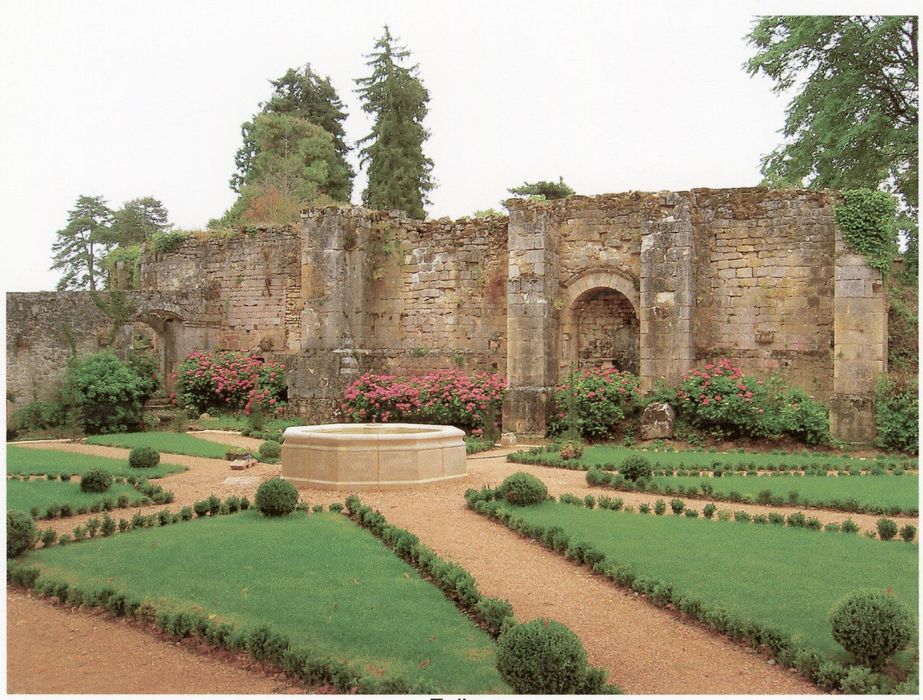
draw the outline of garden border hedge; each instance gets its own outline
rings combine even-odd
[[[576,563],[590,567],[592,571],[605,577],[615,584],[636,592],[656,607],[665,608],[670,606],[687,618],[696,621],[736,642],[746,644],[758,650],[765,649],[783,666],[794,668],[809,680],[825,690],[843,690],[848,693],[879,693],[879,686],[871,681],[884,677],[873,673],[867,687],[861,691],[852,686],[842,687],[851,669],[863,668],[858,666],[846,667],[836,662],[826,661],[814,650],[798,644],[793,638],[776,629],[750,621],[737,618],[722,608],[708,608],[703,601],[691,596],[681,596],[674,591],[671,583],[650,577],[638,576],[631,566],[611,561],[591,543],[583,541],[571,542],[571,537],[559,526],[546,527],[531,525],[511,511],[503,508],[504,502],[496,500],[495,489],[485,488],[478,491],[469,488],[465,496],[469,508],[536,542]],[[892,693],[916,693],[903,685],[915,682],[912,677],[900,684],[895,684]]]

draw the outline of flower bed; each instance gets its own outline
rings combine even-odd
[[[175,399],[180,405],[202,412],[210,408],[228,409],[232,410],[241,409],[248,415],[257,408],[266,413],[281,415],[286,408],[287,386],[284,375],[284,365],[265,360],[257,356],[235,351],[220,351],[209,355],[199,352],[190,353],[178,369]]]

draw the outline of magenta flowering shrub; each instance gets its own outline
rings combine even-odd
[[[722,437],[748,436],[758,438],[786,434],[810,444],[822,442],[828,438],[829,424],[826,409],[797,386],[787,390],[777,376],[765,381],[752,376],[746,376],[725,357],[714,363],[706,363],[702,368],[693,368],[683,376],[681,388],[676,392],[682,416],[692,424]]]
[[[474,435],[482,435],[487,414],[491,412],[498,417],[502,400],[506,389],[506,379],[500,375],[480,371],[469,375],[457,370],[440,370],[427,375],[412,377],[399,377],[394,375],[366,373],[353,382],[345,391],[341,409],[346,419],[355,422],[411,422],[454,425]]]
[[[176,399],[180,405],[200,411],[212,408],[235,410],[243,409],[247,415],[258,408],[265,413],[279,415],[283,413],[286,405],[287,387],[284,375],[284,365],[265,360],[247,353],[231,351],[219,351],[210,355],[199,352],[191,353],[177,370]]]
[[[636,375],[613,368],[585,368],[573,372],[562,385],[556,387],[553,396],[554,405],[548,425],[548,433],[555,436],[567,430],[569,401],[574,401],[574,421],[581,435],[588,439],[601,439],[611,435],[620,423],[638,411],[640,395],[638,389],[639,380]]]

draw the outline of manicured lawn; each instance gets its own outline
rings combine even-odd
[[[90,437],[85,441],[89,444],[113,446],[126,448],[149,447],[164,453],[170,453],[217,459],[224,459],[227,451],[235,448],[231,445],[226,445],[198,438],[186,433],[164,432],[155,432],[107,434]]]
[[[666,486],[691,488],[705,485],[711,488],[715,494],[725,496],[733,492],[756,499],[760,492],[768,490],[775,496],[788,500],[792,491],[797,492],[799,505],[828,505],[834,500],[845,501],[851,498],[867,509],[878,506],[885,508],[895,506],[905,513],[919,506],[919,480],[917,476],[793,476],[788,474],[768,476],[743,476],[737,475],[712,478],[678,476],[654,477],[653,482],[660,487]]]
[[[247,428],[249,424],[247,416],[223,415],[211,416],[205,419],[197,418],[189,422],[203,429],[241,431]],[[297,418],[272,418],[265,421],[262,432],[270,432],[283,431],[288,427],[304,424],[304,420]]]
[[[49,505],[69,505],[74,513],[81,505],[89,508],[97,503],[102,503],[106,497],[115,502],[120,495],[125,494],[133,501],[143,498],[142,494],[129,485],[120,483],[114,484],[103,493],[86,493],[81,491],[78,478],[67,482],[33,479],[28,481],[7,480],[7,508],[30,513],[31,508],[37,507],[41,518]]]
[[[342,516],[333,514],[299,514],[271,520],[249,510],[241,514],[201,519],[164,528],[149,529],[28,553],[25,563],[36,565],[42,573],[92,591],[106,587],[175,611],[201,610],[244,629],[267,625],[292,639],[294,644],[365,669],[413,679],[428,679],[445,693],[508,693],[495,668],[495,644],[435,588],[365,531]]]
[[[115,475],[126,476],[138,476],[146,478],[155,478],[178,472],[184,471],[185,467],[162,463],[151,469],[137,469],[130,467],[127,459],[119,459],[45,449],[31,448],[8,445],[6,451],[8,473],[25,474],[82,474],[91,469],[103,469]]]
[[[725,466],[752,465],[759,469],[775,468],[794,469],[814,467],[867,469],[878,462],[883,465],[917,469],[917,459],[900,456],[891,456],[868,460],[830,453],[794,453],[778,454],[758,452],[711,452],[695,450],[673,451],[630,448],[609,444],[588,446],[580,460],[573,460],[582,467],[611,465],[617,468],[629,455],[641,455],[648,459],[654,468],[677,468],[682,467],[704,469],[709,469],[716,463]],[[554,466],[562,463],[558,453],[545,451],[537,455],[528,455],[522,451],[510,460]]]
[[[767,526],[749,527],[733,522],[711,522],[680,517],[644,515],[597,510],[548,502],[541,505],[518,508],[505,505],[531,524],[561,527],[574,540],[588,541],[605,554],[610,562],[630,565],[637,574],[672,583],[676,592],[697,597],[710,607],[721,607],[745,619],[767,625],[795,636],[824,655],[844,663],[848,656],[832,638],[827,615],[833,604],[846,594],[859,588],[891,589],[917,616],[918,602],[918,545],[901,542],[880,542],[853,535],[809,532],[802,529]]]

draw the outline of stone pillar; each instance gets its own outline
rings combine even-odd
[[[503,408],[503,428],[518,434],[544,434],[552,391],[556,378],[556,349],[555,336],[558,312],[553,306],[558,290],[558,229],[552,206],[511,200],[508,242],[509,257],[507,291],[507,375],[510,387]]]
[[[693,258],[695,253],[690,201],[682,195],[675,193],[662,193],[658,198],[659,216],[652,212],[643,225],[640,268],[640,379],[642,391],[650,389],[658,379],[662,378],[671,383],[677,383],[681,375],[694,364],[692,324],[694,300]]]
[[[836,231],[836,256],[834,314],[834,391],[831,403],[831,432],[834,437],[849,443],[865,444],[872,443],[876,435],[874,416],[874,389],[877,378],[887,370],[887,334],[888,306],[880,272],[870,267],[862,256],[854,253],[845,246],[841,233]]]

